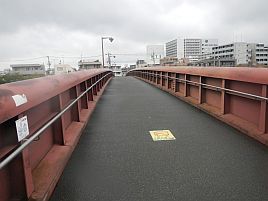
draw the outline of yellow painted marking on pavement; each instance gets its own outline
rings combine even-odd
[[[173,135],[170,130],[156,130],[154,131],[149,131],[154,142],[155,141],[171,140],[175,140],[176,139]]]

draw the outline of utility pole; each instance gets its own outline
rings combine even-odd
[[[47,55],[48,61],[49,70],[50,70],[50,66],[51,66],[49,55],[48,57]]]
[[[108,55],[108,63],[110,69],[111,67],[111,62],[110,53],[106,54]]]
[[[154,66],[155,64],[155,56],[156,56],[154,52],[151,54],[151,58],[153,61]]]
[[[111,66],[111,57],[115,58],[115,56],[110,53],[107,53],[108,59],[109,68],[111,68],[112,64]]]
[[[104,69],[104,64],[105,66],[104,61],[104,53],[103,40],[105,39],[109,39],[110,42],[113,42],[114,39],[111,37],[101,37],[101,42],[102,56],[102,64]]]
[[[105,66],[104,61],[104,54],[103,41],[104,38],[102,36],[101,40],[102,54],[102,64],[104,69],[104,64]]]

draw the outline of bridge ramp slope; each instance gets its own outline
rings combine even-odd
[[[185,200],[224,201],[228,200],[255,201],[268,199],[268,156],[267,147],[207,114],[167,93],[160,90],[144,82],[131,77],[122,77],[113,79],[101,98],[95,111],[82,136],[76,149],[63,174],[51,199],[53,201],[94,200],[121,201],[154,200],[158,201]],[[169,129],[177,140],[154,142],[148,131]]]

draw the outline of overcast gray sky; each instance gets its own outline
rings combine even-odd
[[[162,44],[177,37],[218,38],[220,44],[236,41],[261,42],[268,44],[268,0],[262,0],[247,1],[243,0],[139,0],[77,0],[73,1],[61,0],[0,0],[0,67],[8,67],[10,63],[20,62],[21,63],[41,62],[45,59],[18,61],[14,60],[40,57],[48,55],[60,57],[77,57],[81,55],[95,59],[101,58],[101,36],[112,36],[116,39],[112,43],[105,41],[105,50],[115,54],[130,54],[131,56],[122,55],[116,57],[115,62],[126,63],[134,62],[138,58],[142,58],[148,44]],[[65,58],[66,62],[76,62],[76,58]],[[57,63],[58,58],[54,58]]]

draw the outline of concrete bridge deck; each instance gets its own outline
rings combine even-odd
[[[132,77],[113,78],[102,97],[83,134],[77,147],[68,163],[51,199],[53,201],[95,200],[108,201],[135,201],[142,200],[146,201],[155,200],[159,201],[182,200],[209,200],[214,201],[247,200],[251,201],[268,199],[268,155],[267,148],[263,145],[201,111],[154,87]],[[176,141],[164,141],[154,142],[150,136],[149,130],[169,129],[176,136]]]

